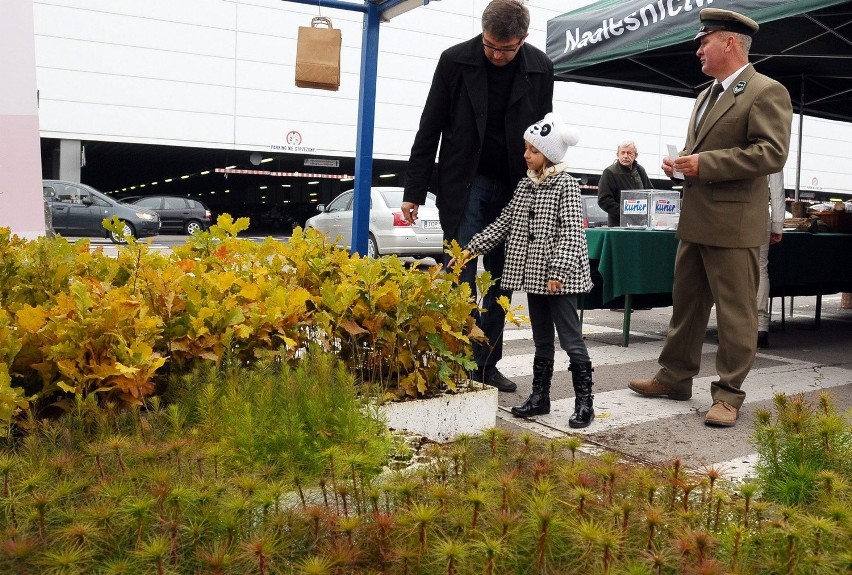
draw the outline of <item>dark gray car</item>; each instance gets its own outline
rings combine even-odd
[[[178,196],[147,196],[141,197],[127,198],[121,201],[129,204],[144,207],[157,213],[161,220],[161,233],[172,232],[191,235],[198,231],[202,231],[208,229],[212,223],[212,213],[204,204],[197,200]]]
[[[597,196],[581,196],[583,209],[584,227],[591,228],[607,226],[608,218],[608,213],[598,206]]]
[[[122,243],[122,237],[103,228],[103,220],[117,216],[124,225],[124,236],[139,238],[157,235],[160,229],[160,218],[155,212],[140,207],[123,204],[84,184],[57,180],[43,180],[43,192],[45,204],[49,208],[53,232],[67,237],[108,237],[115,243]]]

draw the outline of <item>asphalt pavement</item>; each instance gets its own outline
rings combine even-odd
[[[497,367],[519,384],[516,393],[500,393],[499,425],[513,429],[525,429],[547,437],[580,435],[590,447],[618,452],[628,459],[649,463],[662,463],[678,459],[688,468],[701,469],[712,465],[723,469],[731,480],[750,476],[757,458],[753,439],[755,416],[760,408],[772,411],[775,393],[802,394],[815,401],[824,389],[830,393],[841,412],[852,408],[852,309],[842,309],[840,293],[823,297],[820,327],[815,323],[816,297],[795,297],[782,330],[779,298],[775,298],[768,348],[759,350],[753,367],[742,388],[748,393],[735,428],[707,427],[702,421],[711,404],[709,385],[715,378],[715,352],[717,346],[715,316],[711,316],[704,344],[701,369],[695,382],[691,401],[644,398],[626,388],[629,378],[652,376],[658,368],[657,359],[666,335],[671,307],[633,311],[629,347],[622,347],[622,312],[595,309],[584,313],[584,335],[594,367],[596,420],[586,430],[569,429],[568,419],[573,410],[573,391],[566,353],[557,350],[550,414],[525,421],[514,417],[507,410],[523,401],[531,391],[533,347],[529,326],[509,326],[505,332],[504,358]],[[525,294],[515,294],[513,304],[524,306]]]

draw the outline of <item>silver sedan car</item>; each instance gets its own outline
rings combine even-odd
[[[416,223],[412,225],[405,220],[400,208],[403,195],[403,187],[373,187],[371,191],[371,200],[367,254],[368,258],[391,254],[412,257],[432,257],[441,262],[443,257],[443,231],[440,224],[433,194],[428,194],[425,204],[420,206]],[[317,205],[319,214],[308,219],[305,226],[322,232],[342,247],[350,248],[353,224],[353,211],[354,189],[344,192],[327,205]]]

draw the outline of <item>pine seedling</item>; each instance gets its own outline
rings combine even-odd
[[[135,496],[128,499],[122,502],[121,509],[123,514],[133,519],[136,524],[136,538],[137,544],[141,544],[142,540],[142,534],[151,518],[152,510],[157,503],[153,497]]]
[[[155,535],[140,545],[135,553],[143,562],[154,565],[157,571],[157,575],[165,575],[165,564],[171,552],[171,543],[169,539],[162,535]]]
[[[743,496],[744,500],[743,525],[747,528],[749,524],[749,516],[752,499],[760,487],[757,483],[747,482],[741,485],[739,489],[741,495]]]
[[[260,536],[247,541],[242,544],[240,554],[246,561],[256,565],[258,575],[267,575],[269,572],[269,567],[271,560],[271,556],[276,552],[277,548],[273,538],[268,536]]]
[[[647,528],[647,538],[645,547],[647,551],[651,551],[656,548],[654,542],[656,534],[664,522],[664,515],[660,510],[654,507],[648,507],[645,511],[645,524]]]
[[[507,546],[504,538],[496,539],[485,534],[479,539],[473,542],[472,546],[474,551],[483,555],[483,575],[494,575],[496,571],[498,558],[504,556],[507,552]]]
[[[798,520],[806,530],[810,532],[813,537],[811,547],[813,555],[818,555],[822,554],[826,539],[829,539],[838,532],[837,525],[828,518],[812,515],[805,512],[798,516]]]
[[[721,513],[723,506],[729,502],[730,498],[728,494],[722,491],[715,491],[713,498],[713,519],[712,530],[717,532],[720,528]]]
[[[540,573],[544,568],[548,550],[550,546],[551,530],[556,513],[554,507],[555,502],[552,496],[547,494],[534,493],[530,498],[528,510],[535,529],[535,564]]]
[[[224,575],[228,567],[235,561],[228,545],[220,540],[215,540],[209,547],[205,548],[199,549],[197,553],[199,558],[212,575]]]
[[[71,545],[63,547],[54,548],[43,553],[37,562],[44,568],[44,573],[60,575],[81,575],[88,572],[92,557],[91,552],[87,549],[77,545]]]
[[[38,491],[31,494],[28,502],[29,506],[33,508],[37,516],[38,522],[38,529],[39,537],[43,540],[46,534],[45,527],[45,520],[48,506],[54,501],[53,495],[42,491]]]
[[[429,528],[437,521],[440,516],[440,507],[416,502],[411,505],[405,517],[406,522],[410,522],[416,529],[418,545],[418,557],[422,560],[427,544],[427,536]]]
[[[464,501],[468,503],[472,508],[472,513],[471,517],[470,530],[474,532],[477,528],[481,507],[489,501],[489,494],[480,487],[473,487],[464,494]]]
[[[21,536],[16,536],[0,541],[0,557],[6,560],[3,562],[10,566],[14,566],[18,567],[17,573],[27,573],[25,566],[30,564],[33,557],[37,554],[40,549],[39,539],[35,537]]]
[[[468,547],[464,543],[450,539],[442,539],[435,545],[435,553],[440,561],[445,565],[444,573],[447,575],[458,575],[457,565],[467,557],[468,551]]]
[[[355,545],[352,535],[363,525],[364,521],[362,517],[356,515],[351,517],[345,517],[338,520],[337,524],[337,528],[345,535],[350,547],[354,547]]]
[[[12,472],[15,467],[15,463],[16,459],[11,454],[3,453],[0,456],[0,475],[2,475],[3,480],[2,497],[10,497],[10,480]]]
[[[571,436],[565,440],[565,444],[566,448],[570,450],[571,456],[571,464],[573,465],[576,460],[576,454],[579,449],[583,443],[579,437],[575,436]]]

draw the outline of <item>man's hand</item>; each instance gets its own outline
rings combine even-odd
[[[410,224],[414,224],[417,218],[419,204],[411,202],[403,202],[401,205],[401,209],[404,219],[410,223]]]
[[[673,173],[673,160],[668,157],[664,157],[663,160],[662,168],[667,177],[671,178]]]
[[[771,233],[769,242],[771,246],[772,245],[776,244],[782,241],[783,235],[782,233]]]
[[[697,177],[699,174],[699,154],[692,154],[685,156],[680,156],[674,160],[672,167],[674,170],[682,173],[686,176],[692,176]],[[665,158],[664,160],[664,171],[665,169]]]

